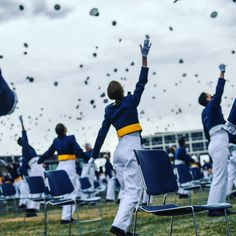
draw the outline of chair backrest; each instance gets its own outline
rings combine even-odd
[[[65,170],[57,170],[55,171],[49,171],[45,172],[45,176],[48,180],[49,187],[50,191],[50,194],[55,197],[67,194],[69,194],[74,191],[74,188],[68,175]]]
[[[3,183],[2,186],[2,195],[6,197],[8,196],[12,196],[16,194],[16,190],[13,184],[11,183]]]
[[[193,178],[187,165],[185,164],[178,164],[180,165],[176,165],[176,168],[177,170],[179,183],[182,184],[189,182],[190,182],[194,179]]]
[[[178,187],[168,154],[165,151],[161,150],[134,150],[136,157],[142,173],[143,179],[145,183],[147,195],[155,195],[164,194],[172,192],[176,192],[178,189]]]
[[[29,186],[30,194],[42,194],[46,192],[46,188],[43,177],[41,176],[34,176],[30,177],[27,177],[27,182]]]
[[[82,190],[85,190],[91,188],[91,184],[88,178],[87,177],[83,177],[79,179],[80,181],[80,186]]]
[[[190,170],[194,180],[198,180],[204,177],[203,176],[203,175],[201,171],[200,172],[200,168],[196,167],[192,167],[191,169],[190,167]]]

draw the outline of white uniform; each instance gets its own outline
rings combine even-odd
[[[214,126],[209,132],[211,137],[208,149],[209,154],[212,158],[213,164],[212,168],[213,176],[212,182],[208,198],[208,204],[219,203],[225,202],[226,197],[227,179],[227,164],[229,153],[229,140],[227,132],[224,130],[216,130],[214,133]]]
[[[111,178],[108,176],[106,177],[107,181],[107,188],[106,199],[109,200],[115,200],[115,196],[116,184],[116,178],[117,177],[113,176]]]
[[[76,167],[75,160],[68,160],[64,161],[60,161],[57,167],[57,170],[65,170],[67,173],[74,187],[74,191],[66,196],[65,195],[65,199],[69,199],[76,200],[76,198],[78,194],[78,188],[79,190],[78,183],[78,176],[76,172]],[[76,209],[76,205],[72,205],[72,212],[71,209],[71,205],[66,205],[68,206],[63,206],[61,219],[64,220],[71,220],[72,216]]]
[[[28,204],[27,203],[27,199],[29,196],[29,189],[27,184],[25,180],[21,178],[17,179],[19,180],[14,181],[14,185],[19,192],[19,194],[20,195],[16,196],[20,198],[19,202],[19,206],[24,205]]]
[[[37,164],[38,158],[39,157],[34,157],[29,161],[29,165],[30,169],[29,168],[28,173],[29,177],[36,176],[40,176],[44,178],[44,169],[41,164]],[[27,209],[35,209],[39,210],[40,208],[40,204],[41,203],[30,200],[27,200]],[[34,197],[40,197],[40,195],[36,194],[34,194]],[[29,188],[27,184],[28,190],[29,192]]]
[[[133,212],[139,200],[141,192],[142,184],[137,161],[133,149],[141,149],[140,133],[136,132],[124,136],[119,139],[119,142],[114,153],[113,166],[116,171],[118,180],[121,186],[121,197],[118,211],[112,225],[121,229],[127,232],[129,225],[130,227]]]
[[[228,163],[228,174],[227,191],[227,195],[233,190],[233,186],[235,186],[236,188],[236,145],[230,145],[231,153],[230,159]]]

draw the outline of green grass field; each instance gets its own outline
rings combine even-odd
[[[27,219],[25,223],[24,222],[23,213],[13,214],[6,214],[1,207],[0,216],[0,236],[36,236],[43,235],[44,219],[43,212],[40,212],[38,217]],[[170,217],[162,217],[140,213],[138,223],[138,233],[142,236],[149,236],[156,235],[160,236],[164,235],[168,235],[168,229],[170,221]],[[225,225],[224,218],[207,217],[207,212],[197,213],[196,218],[199,229],[199,235],[204,236],[214,235],[215,236],[225,235]],[[57,236],[62,235],[67,235],[68,231],[68,225],[60,225],[60,209],[51,209],[49,212],[49,225],[48,229],[49,235]],[[182,216],[180,217],[175,217],[174,220],[173,235],[177,236],[186,235],[194,235],[192,220],[191,216]],[[108,235],[112,235],[108,232],[118,207],[115,203],[102,203],[105,223],[105,228]],[[99,223],[91,223],[83,226],[84,235],[90,236],[102,235]],[[92,206],[84,206],[79,209],[81,220],[95,215],[96,212]],[[231,236],[236,235],[236,215],[229,216],[230,222]],[[72,235],[79,235],[78,224],[72,224]],[[182,205],[189,204],[189,200],[185,199],[177,199],[177,204]],[[199,203],[198,193],[195,193],[193,200],[193,204]],[[155,198],[153,203],[158,203],[162,200],[159,198]],[[205,201],[207,197],[207,191],[204,194]],[[230,202],[235,205],[236,200],[234,200]],[[169,202],[174,201],[170,197]]]

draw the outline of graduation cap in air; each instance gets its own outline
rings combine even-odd
[[[112,21],[112,26],[116,26],[117,24],[117,22],[116,21]]]
[[[24,43],[24,47],[27,48],[28,48],[28,44],[26,43]]]
[[[216,18],[218,14],[216,11],[213,11],[210,15],[211,18]]]
[[[0,59],[3,59],[3,55],[0,55]]]
[[[169,30],[172,31],[173,31],[173,27],[171,26],[169,26]]]
[[[92,8],[89,13],[92,17],[93,16],[98,17],[99,16],[99,12],[97,8]]]
[[[23,5],[19,5],[19,10],[22,11],[24,10],[24,6]]]
[[[235,54],[235,50],[232,50],[231,53],[234,54]],[[235,0],[235,1],[236,1],[236,0]]]
[[[56,80],[54,83],[54,86],[58,86],[58,82]]]
[[[97,57],[97,53],[94,52],[92,55],[94,56],[92,57]]]
[[[34,78],[32,77],[27,76],[26,78],[30,83],[34,82]]]
[[[61,9],[61,6],[59,4],[55,4],[54,7],[55,10],[57,11]]]
[[[184,60],[183,59],[179,59],[179,63],[182,64],[184,63]]]

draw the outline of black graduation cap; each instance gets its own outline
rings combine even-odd
[[[97,8],[92,8],[89,13],[91,16],[95,16],[95,17],[99,16],[99,12]]]
[[[112,21],[112,26],[116,26],[117,24],[117,22],[116,21]]]
[[[169,26],[169,30],[172,31],[173,31],[173,27],[171,26]]]
[[[198,77],[198,74],[195,74],[195,77]]]
[[[93,105],[94,105],[95,101],[93,98],[91,101],[90,99],[90,104]]]
[[[27,55],[27,52],[25,50],[24,55]]]
[[[100,96],[101,98],[106,96],[105,92],[103,92]]]
[[[179,59],[179,63],[181,64],[185,62],[184,61],[183,59]]]
[[[54,9],[58,11],[59,9],[60,11],[61,7],[59,4],[55,4],[54,7]]]
[[[83,64],[80,64],[79,67],[82,68],[83,68]]]
[[[103,103],[107,104],[105,103],[108,103],[108,99],[104,99],[103,102]]]
[[[56,80],[54,83],[54,86],[58,86],[58,82]]]
[[[117,68],[114,68],[114,72],[116,73],[118,71]]]
[[[28,48],[28,44],[26,43],[24,43],[24,47]]]
[[[27,76],[26,79],[30,81],[28,82],[34,82],[34,78],[32,77]]]
[[[231,53],[234,54],[235,54],[235,50],[232,50]],[[236,0],[235,1],[236,3]]]
[[[134,66],[135,63],[133,62],[132,61],[130,65],[133,66]]]
[[[3,55],[0,55],[0,59],[3,59]]]
[[[110,73],[107,73],[106,76],[109,77],[111,76]]]
[[[98,45],[97,47],[96,45],[95,49],[99,49]]]
[[[97,57],[97,53],[94,52],[93,55],[93,57]]]
[[[124,70],[127,72],[130,70],[127,68]]]
[[[182,77],[186,77],[187,75],[188,74],[184,73],[183,72]]]
[[[120,37],[118,41],[121,42],[122,40]]]
[[[19,10],[23,11],[24,10],[24,6],[23,5],[19,5]]]
[[[218,14],[216,11],[213,11],[210,15],[211,18],[216,18]]]

